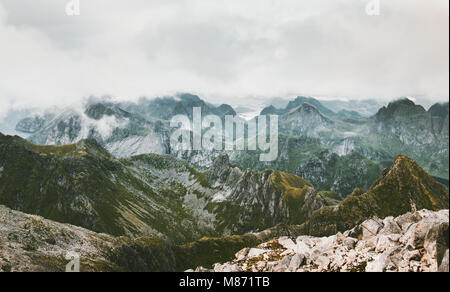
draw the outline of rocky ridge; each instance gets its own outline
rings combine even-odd
[[[221,264],[215,264],[212,269],[199,268],[195,271],[230,272],[391,272],[449,272],[449,210],[443,210],[436,212],[425,210],[407,213],[396,218],[388,217],[381,219],[375,216],[350,230],[327,237],[321,237],[301,236],[296,238],[282,237],[259,245],[255,248],[246,248],[236,253],[234,261]]]
[[[137,237],[162,233],[168,238],[178,243],[193,241],[205,236],[215,236],[234,235],[261,231],[281,223],[290,224],[300,224],[305,222],[315,210],[330,204],[325,200],[323,192],[317,192],[310,183],[297,176],[271,170],[260,172],[249,170],[243,171],[231,165],[227,155],[221,155],[210,170],[205,173],[199,171],[187,162],[168,156],[150,154],[137,156],[126,159],[116,159],[95,140],[83,140],[77,143],[63,146],[37,146],[18,137],[0,135],[0,203],[19,211],[42,216],[48,219],[71,224],[117,236]]]
[[[98,233],[79,227],[48,220],[42,217],[15,211],[0,205],[0,272],[64,272],[71,256],[75,255],[79,260],[81,272],[167,272],[182,271],[200,265],[206,266],[218,261],[224,261],[230,259],[236,251],[246,246],[254,246],[265,241],[295,233],[295,228],[286,226],[277,226],[259,233],[217,238],[203,238],[197,241],[182,245],[175,245],[160,237],[152,236],[146,236],[135,238],[119,237]]]

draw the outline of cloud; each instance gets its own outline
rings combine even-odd
[[[382,12],[377,18],[365,15],[366,0],[229,0],[225,1],[213,0],[151,0],[118,1],[114,0],[81,0],[81,16],[68,18],[63,10],[68,0],[0,0],[0,35],[2,42],[0,49],[0,112],[10,105],[30,105],[34,106],[65,105],[92,95],[110,95],[120,99],[135,99],[141,96],[155,96],[189,91],[200,94],[212,102],[242,103],[244,96],[255,96],[266,98],[301,94],[355,98],[369,98],[390,99],[405,95],[416,95],[435,100],[445,100],[449,97],[448,22],[448,0],[425,1],[417,0],[381,0]]]

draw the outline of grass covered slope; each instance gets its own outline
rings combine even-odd
[[[198,171],[188,163],[172,157],[153,154],[141,155],[126,159],[118,159],[112,156],[94,140],[83,140],[75,144],[60,146],[37,146],[18,137],[2,136],[0,138],[0,203],[19,211],[38,215],[62,223],[68,223],[117,236],[124,235],[134,237],[149,235],[161,235],[179,244],[196,240],[204,236],[217,236],[241,234],[261,231],[281,223],[290,224],[300,224],[305,222],[313,212],[329,202],[310,183],[297,176],[270,170],[259,172],[249,170],[243,171],[230,165],[228,155],[221,156],[207,173]],[[222,175],[222,179],[214,178],[218,173]]]
[[[449,203],[449,192],[426,172],[416,163],[408,157],[400,155],[396,159],[394,163],[390,168],[385,170],[381,176],[372,186],[367,192],[356,191],[336,206],[330,207],[325,207],[314,213],[309,221],[304,226],[308,234],[320,236],[330,235],[350,229],[365,220],[373,216],[384,218],[388,216],[398,216],[411,211],[423,209],[434,210],[448,209]]]
[[[185,197],[189,194],[203,196],[212,190],[205,188],[200,176],[184,162],[169,163],[173,158],[160,158],[169,170],[167,174],[161,169],[149,166],[143,171],[149,160],[157,164],[157,160],[149,156],[138,157],[128,160],[119,160],[113,157],[94,140],[84,140],[78,143],[64,146],[37,146],[17,137],[0,136],[0,203],[13,209],[42,216],[55,221],[81,226],[97,232],[103,232],[115,235],[123,235],[136,236],[162,233],[177,241],[193,240],[204,235],[213,234],[213,226],[206,223],[202,226],[198,226],[198,218],[185,203]]]

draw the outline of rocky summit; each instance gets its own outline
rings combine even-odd
[[[282,237],[261,244],[254,248],[246,248],[236,253],[234,260],[223,264],[215,264],[212,269],[199,268],[195,271],[232,272],[428,272],[449,272],[449,210],[443,210],[436,212],[425,210],[407,213],[398,217],[387,217],[383,219],[376,217],[371,218],[350,230],[327,237],[321,237],[301,236],[296,238]]]

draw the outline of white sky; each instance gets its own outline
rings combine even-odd
[[[65,14],[65,5],[70,0],[0,0],[0,115],[12,105],[50,106],[71,103],[91,95],[109,95],[122,99],[135,99],[141,96],[154,96],[184,92],[197,93],[210,102],[242,103],[243,97],[254,96],[265,98],[300,95],[337,96],[349,98],[377,98],[385,100],[407,95],[420,95],[436,101],[447,100],[449,95],[449,0],[381,0],[381,16],[370,17],[365,12],[366,0],[121,0],[81,0],[81,16],[70,17]]]

